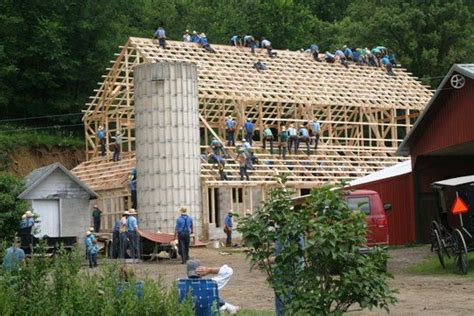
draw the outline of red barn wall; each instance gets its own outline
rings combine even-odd
[[[410,147],[410,154],[414,162],[418,156],[444,148],[467,142],[474,141],[474,130],[473,126],[474,110],[474,80],[467,79],[465,86],[461,90],[453,89],[446,102],[435,111],[430,112],[430,117],[426,117],[427,124],[416,138],[416,140]]]
[[[378,192],[384,204],[389,203],[392,205],[392,210],[386,212],[389,225],[389,240],[391,245],[401,245],[416,242],[415,216],[414,211],[413,182],[412,173],[407,174],[358,185],[350,188],[353,189],[363,189],[372,190]]]

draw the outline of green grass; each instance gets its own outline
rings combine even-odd
[[[238,312],[238,315],[241,316],[273,316],[275,313],[271,311],[266,311],[248,310],[242,310]]]
[[[432,255],[426,258],[421,262],[408,268],[406,271],[413,274],[422,275],[454,276],[459,275],[464,277],[466,276],[474,279],[474,253],[468,253],[468,271],[467,275],[460,275],[456,266],[454,258],[449,258],[445,257],[446,268],[444,270],[441,266],[438,257],[436,253],[432,253]]]

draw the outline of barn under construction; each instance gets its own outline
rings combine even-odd
[[[178,204],[187,204],[197,221],[198,231],[203,239],[214,236],[217,227],[221,227],[225,213],[230,209],[240,212],[257,208],[268,190],[276,184],[274,175],[287,174],[289,188],[294,188],[296,194],[305,193],[314,186],[357,178],[400,162],[405,158],[395,156],[395,152],[419,114],[432,96],[432,92],[402,68],[395,69],[396,76],[388,76],[383,69],[351,64],[348,69],[337,63],[316,62],[309,53],[275,50],[277,57],[271,59],[263,49],[251,54],[250,49],[213,44],[216,53],[210,53],[192,43],[169,41],[165,50],[152,39],[131,37],[123,47],[102,81],[84,112],[87,160],[72,171],[99,194],[99,204],[104,213],[103,230],[111,229],[112,224],[122,211],[130,207],[130,194],[128,188],[128,178],[130,171],[138,162],[139,220],[146,229],[170,232]],[[255,122],[256,134],[253,149],[259,162],[250,173],[250,181],[240,181],[235,148],[226,148],[229,158],[226,165],[229,181],[220,181],[217,169],[206,160],[211,137],[216,137],[225,143],[225,120],[226,116],[234,116],[240,129],[247,118]],[[321,138],[317,151],[307,155],[304,147],[282,160],[276,148],[275,153],[262,149],[261,142],[264,126],[268,125],[276,136],[281,127],[294,123],[297,128],[315,118],[321,123]],[[99,155],[99,143],[96,134],[99,125],[104,125],[108,131],[107,143],[118,130],[126,130],[122,149],[122,159],[115,163],[110,152],[104,157]],[[143,96],[141,115],[136,110],[137,84],[135,76],[138,69],[143,83],[140,94],[150,93],[150,101]],[[191,193],[176,193],[181,187],[189,185],[192,192],[197,191],[199,198],[190,200]],[[266,64],[267,70],[258,72],[253,66],[258,59]],[[144,71],[142,64],[172,65]],[[183,132],[175,136],[160,130],[168,128]],[[147,204],[150,195],[155,195],[157,208]],[[163,111],[147,115],[151,108]],[[195,102],[195,111],[185,105]],[[198,182],[191,185],[192,177],[197,175]],[[147,159],[153,155],[158,158],[148,163]],[[181,163],[180,156],[190,161]],[[241,132],[237,136],[238,143],[242,137]]]

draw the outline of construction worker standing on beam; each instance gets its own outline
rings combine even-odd
[[[232,117],[233,116],[229,116],[225,122],[227,138],[227,146],[235,146],[235,131],[237,123],[236,122]]]

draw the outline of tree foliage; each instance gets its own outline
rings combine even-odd
[[[370,254],[362,254],[358,251],[366,242],[367,227],[364,213],[350,211],[340,191],[328,186],[312,190],[310,199],[301,209],[295,210],[290,199],[292,193],[284,187],[273,190],[262,208],[253,216],[242,220],[239,227],[246,244],[250,249],[249,256],[252,264],[267,272],[270,285],[285,304],[285,313],[289,315],[316,315],[341,314],[354,304],[358,304],[363,308],[383,308],[388,311],[389,305],[395,303],[394,290],[390,289],[387,283],[388,274],[384,267],[387,256],[381,249],[375,248]],[[281,251],[275,255],[276,242],[280,244]]]
[[[104,1],[82,0],[55,1],[33,0],[27,1],[5,0],[0,3],[0,90],[0,110],[4,118],[79,112],[84,106],[118,48],[130,36],[150,36],[158,25],[164,25],[170,39],[180,40],[184,29],[205,32],[212,43],[227,43],[231,35],[239,31],[269,38],[276,48],[296,50],[315,42],[323,50],[332,50],[345,44],[354,47],[386,46],[396,52],[403,66],[434,87],[452,64],[472,62],[474,55],[474,41],[473,2],[464,0],[443,1],[365,0],[344,0],[331,2],[320,0],[139,0],[132,1],[122,0]]]
[[[6,173],[0,172],[0,239],[11,240],[19,228],[19,224],[22,214],[24,214],[28,208],[27,202],[17,199],[17,196],[23,191],[24,187],[21,180],[12,175]]]

